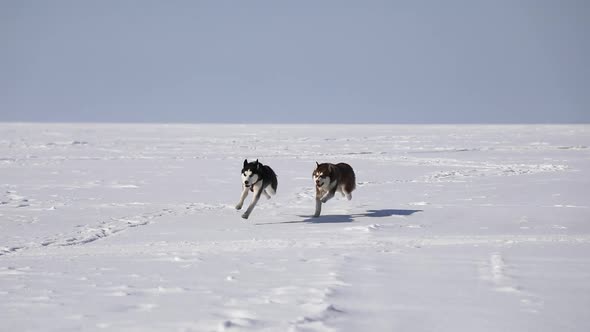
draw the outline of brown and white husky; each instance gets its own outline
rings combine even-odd
[[[334,197],[336,191],[338,191],[350,201],[352,197],[351,194],[356,186],[356,180],[354,171],[351,166],[345,163],[331,164],[333,163],[324,163],[320,164],[316,162],[316,168],[313,173],[313,177],[316,189],[316,204],[314,217],[319,217],[322,203],[326,203],[330,199]]]

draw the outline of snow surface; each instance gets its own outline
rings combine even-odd
[[[67,330],[162,331],[590,331],[590,127],[586,125],[466,126],[222,125],[0,124],[0,331],[62,331]],[[316,162],[348,162],[356,170],[358,185],[351,202],[338,195],[324,206],[322,217],[314,219],[314,190],[311,175]],[[246,222],[234,208],[240,194],[240,171],[244,158],[257,159],[273,167],[279,178],[278,194],[269,200],[263,197]]]

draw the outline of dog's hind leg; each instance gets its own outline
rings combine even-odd
[[[276,193],[275,187],[274,189],[272,185],[270,185],[265,188],[265,195],[267,195],[267,198],[270,198],[270,196],[274,196]]]
[[[340,190],[343,196],[347,198],[347,200],[351,200],[352,199],[351,192],[346,189],[346,185],[345,187],[344,185],[340,187]]]
[[[236,207],[235,205],[236,210],[240,210],[242,208],[244,201],[246,198],[248,194],[249,188],[245,186],[243,186],[243,190],[240,198],[238,204],[237,202]]]
[[[265,190],[262,190],[262,192],[267,199],[270,199],[271,197],[271,195],[269,194],[267,189],[263,189]]]
[[[242,218],[247,219],[256,205],[263,191],[262,187],[260,186],[256,188],[255,187],[254,196],[252,200],[252,201],[245,212],[242,214]]]

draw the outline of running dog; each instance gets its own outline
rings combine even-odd
[[[322,203],[326,203],[330,199],[334,197],[336,191],[338,191],[350,201],[352,197],[351,194],[356,186],[356,181],[355,174],[351,166],[345,163],[331,164],[333,163],[324,163],[320,164],[316,162],[316,168],[313,173],[313,177],[316,188],[316,204],[314,217],[319,217],[321,212]]]
[[[238,211],[241,209],[249,191],[253,192],[254,196],[246,211],[242,214],[242,218],[247,219],[256,205],[261,195],[264,194],[269,200],[276,192],[278,183],[276,174],[270,167],[261,163],[257,160],[253,162],[248,162],[246,158],[244,161],[241,173],[242,181],[242,193],[238,203],[235,207]]]

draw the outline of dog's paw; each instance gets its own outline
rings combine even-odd
[[[322,198],[321,201],[322,203],[326,203],[328,200],[328,198]]]
[[[317,213],[313,215],[314,218],[318,218],[320,215],[321,214]]]
[[[236,210],[240,210],[241,209],[243,205],[241,204],[237,204],[235,207]]]
[[[249,215],[248,213],[244,213],[240,216],[244,219],[248,219]]]

